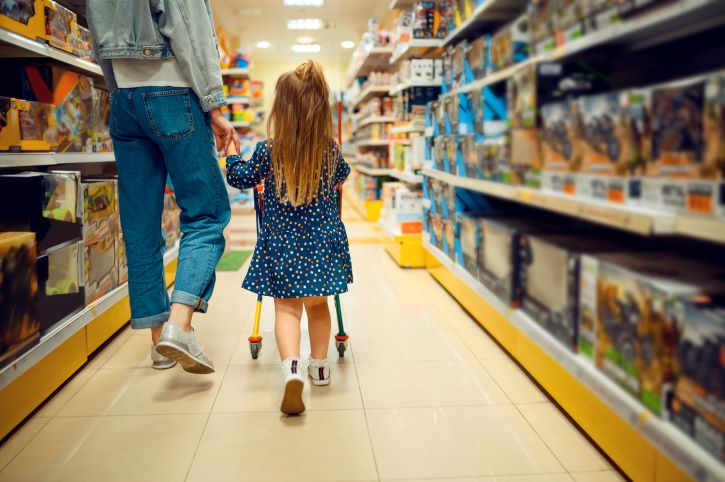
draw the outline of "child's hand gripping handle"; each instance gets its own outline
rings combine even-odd
[[[231,142],[227,148],[225,153],[227,155],[225,156],[239,155],[239,150],[234,142]]]

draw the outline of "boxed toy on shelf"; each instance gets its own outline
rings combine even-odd
[[[477,280],[479,276],[479,249],[481,245],[481,214],[477,213],[462,212],[457,215],[458,230],[460,242],[460,251],[459,258],[463,267]]]
[[[82,182],[83,204],[83,240],[86,245],[94,244],[104,238],[115,235],[120,232],[120,215],[117,203],[117,180],[111,179],[89,179]]]
[[[38,258],[36,263],[39,286],[38,307],[41,334],[47,333],[57,323],[85,306],[85,295],[83,271],[83,242],[77,242],[60,248]]]
[[[33,40],[45,42],[46,38],[46,32],[44,0],[4,0],[0,6],[0,28],[8,30]]]
[[[0,291],[3,301],[0,305],[0,368],[6,365],[39,342],[40,324],[37,305],[38,293],[38,284],[35,267],[36,255],[34,232],[0,232]]]
[[[128,280],[128,264],[127,260],[126,253],[125,241],[122,233],[118,233],[116,237],[116,252],[118,268],[118,282],[119,286],[127,282]]]
[[[82,239],[83,226],[77,212],[79,187],[77,178],[61,173],[44,173],[27,172],[18,174],[0,175],[0,231],[15,231],[32,232],[36,234],[37,251],[40,256],[53,247]]]
[[[571,195],[576,194],[576,183],[574,173],[578,171],[583,157],[584,135],[581,118],[581,113],[574,101],[564,100],[564,101],[547,104],[542,107],[542,131],[544,160],[543,165],[543,187],[550,190]]]
[[[530,54],[530,23],[528,15],[524,14],[497,32],[491,37],[490,46],[490,63],[493,71],[497,71],[519,62],[526,60]]]
[[[65,51],[69,53],[78,53],[77,48],[79,43],[77,40],[78,33],[77,26],[77,14],[52,0],[44,0],[45,14],[45,21],[46,39],[49,45]]]
[[[383,224],[394,234],[418,234],[422,232],[422,194],[420,190],[411,188],[404,183],[392,182],[387,182],[383,184],[383,191],[382,198],[384,205],[382,217]]]
[[[91,62],[96,62],[95,52],[93,48],[93,40],[91,31],[87,28],[79,25],[77,27],[77,37],[76,39],[78,43],[77,52],[79,57],[84,60]]]
[[[674,376],[673,358],[675,354],[677,337],[683,323],[697,323],[699,315],[694,314],[692,319],[681,319],[682,310],[678,313],[673,308],[697,299],[705,300],[712,296],[725,293],[722,267],[706,264],[668,253],[656,252],[639,252],[604,255],[586,256],[582,259],[580,309],[580,335],[579,344],[581,352],[593,359],[597,368],[633,395],[652,411],[659,414],[664,410],[663,391]]]
[[[444,39],[449,33],[448,20],[450,17],[450,8],[445,2],[429,1],[417,1],[413,7],[412,16],[412,29],[413,37],[417,39],[431,38],[436,39]]]
[[[86,305],[100,298],[119,286],[118,281],[118,271],[115,235],[110,234],[91,244],[84,246],[84,280]]]
[[[58,149],[58,137],[54,109],[52,105],[12,98],[0,97],[0,114],[2,118],[0,122],[0,151],[53,151]]]
[[[181,211],[176,201],[175,194],[167,190],[164,199],[164,207],[162,217],[162,230],[167,248],[172,248],[181,237],[180,222],[180,213]]]

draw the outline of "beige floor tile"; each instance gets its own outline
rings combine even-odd
[[[548,402],[548,399],[544,393],[527,375],[516,363],[507,358],[498,358],[494,359],[485,359],[480,361],[504,391],[514,404],[529,403]]]
[[[506,351],[498,345],[488,333],[474,320],[469,318],[470,322],[465,324],[460,324],[453,329],[478,359],[506,358],[510,357]]]
[[[96,481],[121,482],[148,480],[159,481],[183,481],[203,430],[208,415],[188,415],[182,416],[156,415],[152,416],[53,418],[0,474],[0,480],[7,482],[67,481],[72,482]]]
[[[245,365],[241,366],[230,366],[226,373],[214,406],[213,412],[279,411],[279,406],[283,380],[279,367],[275,365]],[[304,395],[307,410],[361,409],[362,405],[361,396],[354,365],[332,366],[332,384],[326,387],[315,387],[310,383],[306,383]]]
[[[364,402],[366,408],[425,407],[506,404],[510,403],[507,397],[477,360],[389,363],[357,363],[357,370]]]
[[[149,368],[151,364],[150,354],[151,340],[141,336],[137,337],[133,336],[103,365],[103,368]],[[236,336],[227,334],[214,334],[207,334],[198,336],[205,350],[214,363],[216,368],[224,367],[228,365],[237,342]]]
[[[382,479],[383,481],[388,482],[496,482],[496,479],[493,477],[455,477],[453,478],[440,478],[410,479]]]
[[[8,439],[0,446],[0,471],[7,466],[40,431],[46,425],[50,419],[35,417],[24,422],[22,426]]]
[[[188,478],[189,482],[261,481],[330,481],[371,480],[378,479],[365,421],[365,416],[362,410],[341,411],[311,411],[300,417],[285,418],[276,413],[266,412],[239,414],[214,414],[210,417]]]
[[[560,411],[554,404],[539,404],[520,405],[518,409],[533,427],[568,471],[573,472],[611,470],[611,465],[599,452]]]
[[[57,416],[130,415],[206,413],[211,410],[223,376],[223,370],[210,375],[197,375],[186,373],[179,366],[171,369],[162,371],[149,368],[135,369],[100,369],[59,412]]]
[[[618,471],[610,471],[586,472],[573,472],[570,474],[573,478],[575,482],[625,482],[627,479],[622,476]]]
[[[504,476],[497,476],[495,480],[498,482],[572,482],[573,480],[569,474],[535,474]]]
[[[113,355],[120,348],[128,341],[134,332],[126,328],[124,328],[111,340],[102,347],[97,350],[89,359],[85,366],[86,368],[93,369],[101,368]]]
[[[543,442],[513,406],[496,406],[365,410],[381,479],[397,479],[431,477],[453,477],[534,474],[564,472],[563,468]]]
[[[450,327],[444,318],[424,304],[412,305],[389,305],[385,306],[373,304],[366,311],[354,310],[344,306],[344,313],[349,331],[353,333],[361,331],[380,330],[416,330],[445,329]]]
[[[47,400],[45,404],[39,409],[35,416],[40,418],[56,416],[58,413],[77,392],[96,374],[97,369],[87,368],[83,368],[76,373],[54,396]]]
[[[243,333],[239,338],[231,359],[230,365],[272,365],[279,366],[281,360],[279,354],[274,332],[272,327],[268,327],[260,333],[263,338],[262,345],[262,349],[257,360],[252,359],[249,347],[248,332]],[[340,358],[337,351],[334,336],[335,331],[333,331],[330,341],[330,345],[328,349],[328,360],[332,365],[342,364],[340,365],[352,364],[354,361],[354,335],[351,335],[347,350],[344,358]],[[311,352],[308,332],[302,332],[301,341],[301,358],[306,360],[309,356]]]
[[[451,330],[395,330],[363,331],[351,333],[351,342],[354,348],[354,354],[356,362],[387,362],[410,361],[439,361],[469,359],[475,358],[471,352]]]

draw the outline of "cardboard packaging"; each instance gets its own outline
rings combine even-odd
[[[573,173],[578,172],[583,157],[584,147],[584,133],[580,110],[575,102],[565,100],[565,101],[547,104],[542,107],[542,131],[544,160],[543,169],[543,187],[553,191],[571,195],[576,194],[576,181]]]
[[[118,269],[116,251],[116,242],[115,235],[109,235],[102,238],[93,244],[85,245],[84,250],[84,280],[86,304],[95,301],[119,286],[118,281]]]
[[[34,233],[24,232],[2,232],[0,236],[0,290],[4,301],[0,305],[0,367],[7,365],[23,353],[39,342],[40,324],[37,307],[38,291],[38,285],[35,268],[36,254]]]
[[[171,248],[181,239],[180,222],[180,213],[181,211],[176,201],[174,194],[166,192],[164,199],[164,208],[162,216],[162,232],[164,236],[165,242],[167,248]],[[376,199],[378,199],[380,195],[376,195]]]
[[[74,54],[79,53],[75,49],[78,44],[77,37],[78,33],[77,26],[77,17],[75,13],[52,0],[44,0],[45,12],[45,21],[46,37],[48,44],[61,50]]]
[[[106,237],[112,237],[120,232],[120,216],[117,201],[117,180],[93,180],[89,179],[82,183],[83,209],[83,240],[86,245],[91,245]]]
[[[4,97],[0,97],[0,151],[39,151],[44,152],[57,150],[58,140],[58,134],[52,105]]]
[[[469,48],[466,53],[467,66],[470,70],[470,77],[469,82],[485,77],[488,73],[490,68],[490,45],[491,41],[489,35],[484,35],[472,41]]]
[[[478,158],[479,151],[477,143],[477,135],[467,135],[465,136],[461,136],[459,145],[461,153],[460,154],[460,158],[462,162],[458,167],[458,175],[471,178],[478,178],[479,159]]]
[[[81,240],[83,227],[81,220],[78,216],[78,199],[79,187],[78,180],[73,174],[55,173],[39,173],[25,172],[27,173],[0,175],[0,231],[19,231],[36,233],[36,250],[41,255],[53,247]]]
[[[490,50],[491,66],[494,71],[500,70],[516,63],[522,62],[528,58],[530,54],[531,33],[530,28],[530,24],[528,15],[524,14],[508,25],[504,27],[492,36]]]
[[[555,26],[554,22],[555,16],[556,4],[556,0],[535,0],[529,3],[528,13],[530,22],[532,50],[535,54],[540,54],[554,49],[555,45]]]
[[[712,296],[716,293],[725,293],[722,268],[715,265],[701,263],[669,253],[646,252],[585,256],[582,261],[580,285],[580,349],[583,354],[593,359],[596,366],[605,374],[638,399],[653,412],[660,414],[664,408],[663,393],[666,384],[673,380],[673,360],[678,329],[672,309],[684,301]]]
[[[522,287],[521,305],[523,310],[564,345],[575,351],[578,349],[578,325],[580,260],[583,254],[621,251],[621,247],[600,239],[581,234],[575,235],[553,234],[533,234],[522,236],[520,244],[521,250],[520,278]]]
[[[5,0],[0,7],[0,27],[36,41],[46,42],[44,0]]]
[[[479,213],[474,213],[463,212],[457,214],[457,221],[458,225],[457,230],[459,234],[460,244],[460,253],[458,253],[458,258],[465,269],[477,280],[479,276],[479,253],[482,240],[480,226],[482,215]]]
[[[80,58],[87,61],[96,63],[95,53],[93,47],[93,40],[91,30],[79,25],[77,27],[78,54]]]
[[[38,306],[41,334],[47,333],[60,321],[81,309],[85,306],[85,296],[83,270],[83,242],[76,242],[53,251],[38,258],[36,265],[39,287]]]

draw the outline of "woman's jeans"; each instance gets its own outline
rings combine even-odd
[[[225,245],[223,231],[230,218],[230,206],[214,147],[214,140],[208,115],[202,111],[197,97],[190,89],[165,87],[143,87],[117,90],[113,93],[110,126],[114,145],[119,181],[119,203],[128,264],[131,325],[135,330],[160,326],[168,320],[171,302],[194,307],[196,311],[205,312],[215,284],[215,269]],[[171,178],[181,211],[180,224],[182,233],[174,291],[169,301],[164,278],[163,249],[161,223],[167,174]]]

